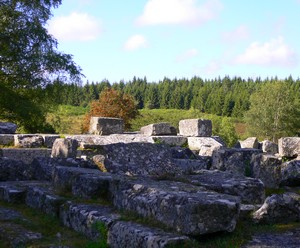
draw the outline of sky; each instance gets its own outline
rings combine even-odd
[[[300,0],[118,0],[63,0],[61,5],[53,11],[53,15],[47,25],[48,31],[59,41],[58,50],[68,54],[72,54],[74,62],[80,66],[84,75],[83,82],[100,82],[105,79],[111,83],[132,80],[134,76],[141,78],[146,77],[148,82],[158,82],[166,77],[171,79],[190,78],[196,76],[206,79],[228,76],[232,77],[239,76],[246,79],[259,77],[263,79],[267,77],[276,77],[283,79],[291,75],[295,79],[300,78]]]

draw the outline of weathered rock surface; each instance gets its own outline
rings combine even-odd
[[[263,152],[271,154],[277,154],[278,152],[278,144],[275,143],[268,140],[264,140],[262,143],[262,148]]]
[[[258,149],[242,149],[234,148],[230,149],[226,148],[222,148],[217,150],[216,149],[213,153],[212,160],[212,165],[211,169],[217,169],[222,171],[226,171],[234,173],[245,176],[251,176],[251,167],[250,163],[251,161],[252,155],[262,153],[262,150]]]
[[[186,180],[195,185],[202,186],[206,188],[220,193],[238,196],[241,198],[242,203],[253,204],[259,204],[263,203],[265,199],[265,195],[264,184],[260,180],[233,174],[216,170],[212,171],[208,170],[202,170],[197,172],[197,175],[185,176]]]
[[[281,165],[281,180],[280,185],[291,186],[300,186],[300,160],[291,160],[293,161],[286,162]]]
[[[200,170],[204,169],[208,169],[210,166],[211,162],[209,158],[201,157],[203,158],[195,159],[173,159],[173,161],[176,165],[182,172],[184,174],[188,175],[197,173]]]
[[[14,144],[14,135],[12,134],[0,134],[0,145],[9,146],[13,146]]]
[[[141,134],[148,136],[153,136],[170,135],[177,135],[177,132],[175,127],[171,126],[171,124],[169,123],[163,122],[165,123],[158,123],[152,124],[145,126],[140,129]]]
[[[213,137],[188,137],[188,145],[191,150],[194,150],[199,151],[199,155],[202,156],[212,156],[214,150],[218,150],[219,148],[223,147],[223,144],[218,141]]]
[[[44,142],[44,146],[48,148],[52,148],[53,145],[55,140],[61,137],[58,135],[45,134],[41,134],[41,135],[43,138]]]
[[[124,122],[123,120],[119,118],[101,117],[91,117],[90,124],[89,133],[92,134],[101,135],[120,134],[124,132]]]
[[[187,119],[185,120],[181,120],[179,123],[179,134],[185,136],[208,137],[210,137],[212,134],[212,124],[211,120],[197,119]]]
[[[51,149],[39,148],[3,148],[1,149],[0,150],[0,157],[4,157],[15,160],[21,161],[25,163],[26,164],[31,164],[35,158],[42,157],[50,157],[51,155]]]
[[[52,150],[51,157],[58,158],[76,158],[77,152],[78,144],[77,140],[71,139],[67,139],[59,138],[61,139],[56,139],[53,144]]]
[[[143,217],[147,217],[152,218],[162,223],[173,230],[185,235],[199,235],[207,233],[211,233],[221,231],[233,231],[237,221],[239,213],[239,198],[233,196],[221,194],[212,191],[208,191],[201,187],[178,182],[166,181],[136,180],[130,180],[129,178],[115,183],[111,186],[113,197],[113,203],[116,208],[132,211]]]
[[[251,169],[252,171],[251,176],[255,178],[259,178],[264,183],[265,187],[270,188],[278,188],[281,180],[281,160],[277,157],[271,154],[257,154],[252,157],[251,162]]]
[[[150,137],[151,139],[149,143],[157,143],[166,144],[172,146],[182,146],[186,144],[187,144],[187,137],[181,136],[170,136],[164,135],[166,136],[152,136]]]
[[[300,221],[300,195],[290,192],[279,195],[275,194],[267,198],[261,208],[254,213],[253,216],[254,221],[261,223],[273,224],[274,223],[284,223]]]
[[[60,211],[60,219],[64,225],[73,229],[78,232],[79,232],[92,239],[95,240],[100,237],[100,233],[97,229],[97,223],[104,225],[108,229],[114,222],[120,218],[120,215],[115,213],[110,207],[98,205],[79,204],[73,203],[69,201],[62,205]]]
[[[40,148],[44,146],[44,140],[42,136],[41,135],[33,134],[16,134],[14,137],[14,145],[21,148]]]
[[[247,138],[247,139],[243,141],[239,141],[241,148],[248,148],[255,149],[259,149],[259,143],[256,137],[251,137]]]
[[[285,137],[278,140],[279,152],[280,155],[286,157],[296,157],[300,155],[300,137]]]
[[[0,122],[0,134],[14,134],[16,130],[19,127],[16,124],[8,122]]]
[[[185,236],[179,236],[175,234],[167,233],[159,229],[146,227],[139,224],[134,223],[130,222],[119,221],[112,225],[112,226],[109,230],[108,239],[108,243],[111,248],[139,248],[144,247],[159,248],[176,246],[183,245],[189,238]]]

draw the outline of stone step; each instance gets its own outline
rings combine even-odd
[[[51,149],[43,148],[4,148],[0,149],[0,157],[5,157],[7,158],[21,161],[27,164],[31,164],[34,159],[38,157],[50,157],[51,155]]]
[[[198,236],[199,235],[221,231],[227,231],[229,232],[234,231],[239,214],[240,201],[239,197],[232,196],[209,191],[202,187],[179,182],[165,181],[154,181],[146,178],[137,180],[126,178],[127,179],[112,182],[111,189],[111,193],[113,197],[113,204],[117,209],[130,211],[146,218],[151,218],[180,233],[186,235]]]
[[[197,172],[197,175],[191,175],[184,177],[189,183],[196,185],[202,186],[206,188],[220,193],[238,196],[241,198],[241,202],[247,204],[262,204],[265,199],[265,191],[263,182],[261,180],[242,176],[226,172],[215,170],[201,170]]]

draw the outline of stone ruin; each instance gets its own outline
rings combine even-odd
[[[96,117],[91,132],[98,135],[71,135],[61,138],[57,135],[23,134],[15,134],[15,128],[4,134],[0,127],[0,143],[3,147],[0,151],[0,200],[12,203],[24,203],[30,207],[59,218],[64,225],[71,228],[93,240],[99,238],[99,232],[93,227],[95,223],[101,222],[108,229],[107,242],[111,247],[166,247],[170,245],[183,245],[193,239],[213,233],[224,232],[233,232],[238,222],[244,220],[260,223],[283,223],[300,221],[300,137],[284,137],[279,140],[278,145],[269,141],[259,143],[255,137],[239,142],[238,148],[227,148],[221,138],[212,136],[212,121],[199,119],[183,120],[179,122],[179,133],[168,123],[159,123],[146,126],[136,133],[124,133],[119,120]],[[159,227],[121,220],[124,212],[133,214],[160,223]],[[275,189],[284,188],[286,192],[265,197],[265,188]],[[89,199],[108,201],[106,205],[87,203]]]

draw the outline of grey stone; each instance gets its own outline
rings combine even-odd
[[[113,226],[109,229],[108,238],[108,243],[111,248],[139,248],[144,247],[159,248],[176,246],[177,247],[181,246],[183,247],[185,243],[189,238],[185,236],[180,236],[175,234],[167,233],[159,229],[155,228],[146,227],[140,224],[129,222],[119,221],[112,225]]]
[[[196,172],[203,169],[207,169],[209,168],[211,163],[210,159],[205,158],[202,158],[198,159],[173,159],[173,160],[177,167],[181,170],[183,174],[188,174],[186,175],[198,173]]]
[[[211,137],[188,137],[188,145],[191,150],[194,150],[199,151],[199,155],[202,156],[212,156],[214,150],[216,150],[224,146],[223,145],[223,144],[217,141],[215,138]]]
[[[60,211],[60,219],[62,223],[66,226],[75,230],[94,240],[96,240],[100,237],[100,233],[97,229],[97,225],[102,224],[108,229],[114,222],[120,218],[120,215],[115,213],[110,207],[98,205],[78,204],[70,202],[66,202],[65,204],[61,206]]]
[[[151,218],[162,223],[175,231],[185,235],[192,235],[197,236],[203,234],[221,231],[226,231],[230,232],[234,230],[239,214],[239,198],[206,190],[202,187],[192,185],[179,182],[165,181],[154,181],[147,179],[141,180],[134,180],[127,177],[125,180],[115,181],[110,188],[113,195],[113,204],[115,208],[134,212],[142,217]]]
[[[16,124],[8,122],[0,122],[0,134],[14,134],[16,130],[19,127]]]
[[[0,207],[0,221],[6,221],[20,219],[24,219],[24,218],[20,212],[15,210],[10,209],[8,208]]]
[[[52,150],[51,156],[53,157],[64,158],[76,158],[77,152],[78,144],[77,140],[71,139],[64,139],[60,138],[55,140],[53,145]]]
[[[192,184],[201,186],[206,188],[220,193],[232,195],[241,197],[241,203],[252,204],[262,204],[265,199],[265,195],[264,184],[260,180],[233,174],[226,172],[218,171],[202,170],[197,172],[197,175],[186,176],[185,179]]]
[[[187,144],[187,137],[181,136],[153,136],[150,138],[154,141],[150,141],[149,143],[159,143],[166,144],[172,146],[183,146],[183,145]]]
[[[43,138],[44,142],[44,146],[48,148],[52,148],[53,144],[56,139],[60,138],[60,136],[58,135],[42,134],[41,135]]]
[[[90,124],[89,133],[92,134],[101,135],[120,134],[124,132],[124,122],[123,120],[119,118],[101,117],[91,117]]]
[[[240,209],[239,219],[242,220],[250,221],[252,218],[253,213],[261,207],[261,204],[241,204]]]
[[[264,140],[262,143],[262,148],[263,152],[273,154],[277,154],[278,152],[278,144],[275,143],[268,140]]]
[[[300,160],[291,160],[293,161],[286,162],[281,165],[281,180],[280,185],[291,186],[300,186]]]
[[[148,136],[153,136],[170,135],[177,135],[177,133],[176,128],[170,125],[170,123],[154,123],[156,124],[152,124],[142,127],[140,131],[141,133],[142,134]]]
[[[278,188],[281,180],[281,160],[277,157],[273,155],[269,154],[257,154],[252,157],[251,162],[251,168],[252,172],[251,175],[252,177],[260,179],[264,183],[265,187],[270,188]]]
[[[179,123],[179,134],[185,136],[210,137],[212,134],[212,124],[211,120],[199,119],[188,119],[184,120],[181,120]]]
[[[242,149],[234,148],[230,149],[226,148],[223,148],[216,150],[213,152],[212,161],[212,165],[211,169],[217,169],[223,171],[227,171],[245,176],[251,176],[251,161],[252,155],[262,153],[262,150],[256,149]]]
[[[279,152],[280,155],[284,157],[296,157],[300,155],[300,137],[285,137],[278,140]]]
[[[290,193],[285,193],[281,195],[274,194],[267,198],[261,208],[254,213],[253,216],[254,221],[260,223],[272,224],[277,223],[284,223],[300,221],[300,195],[294,193],[288,192]]]
[[[243,141],[239,141],[241,148],[248,148],[255,149],[259,149],[259,143],[256,137],[251,137],[247,138],[247,139]]]
[[[14,146],[14,135],[12,134],[0,134],[0,145],[9,146]]]
[[[44,146],[44,140],[42,136],[37,134],[16,134],[14,137],[14,145],[21,148],[40,148]]]
[[[44,157],[50,157],[51,155],[51,149],[37,148],[2,148],[1,150],[0,148],[0,153],[2,153],[2,156],[7,158],[21,161],[29,165],[32,163],[35,158]]]

